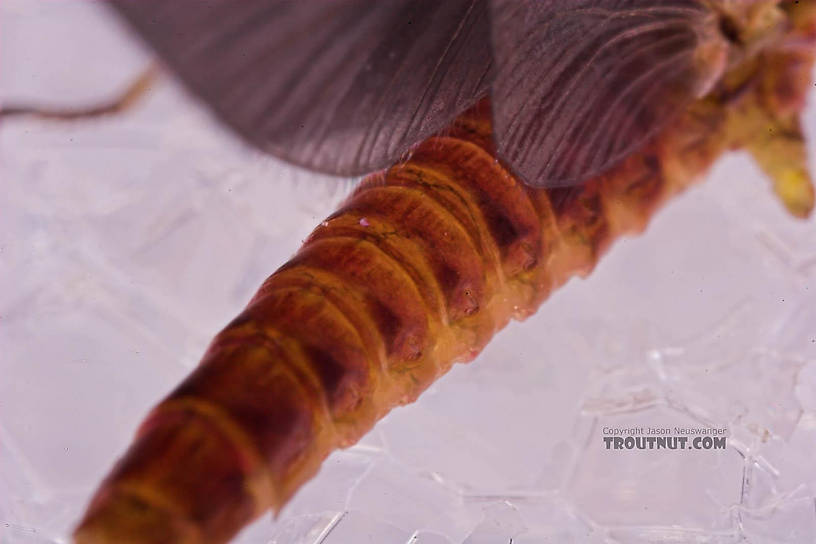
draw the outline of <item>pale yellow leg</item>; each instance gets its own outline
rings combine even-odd
[[[147,94],[159,73],[159,69],[156,64],[152,64],[133,80],[124,91],[110,100],[89,106],[71,107],[57,107],[22,105],[9,105],[0,107],[0,118],[19,117],[31,117],[50,120],[63,121],[82,120],[120,113],[125,111],[132,107]]]
[[[804,218],[808,217],[814,208],[814,186],[808,169],[805,142],[798,117],[791,117],[787,119],[766,119],[764,133],[757,134],[746,143],[746,147],[759,166],[771,179],[773,190],[791,214],[797,217]]]

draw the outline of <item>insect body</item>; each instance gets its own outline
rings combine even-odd
[[[796,117],[810,83],[816,16],[814,6],[772,2],[661,2],[575,2],[575,12],[616,19],[674,13],[671,25],[658,18],[633,31],[635,37],[654,28],[692,69],[724,54],[721,67],[683,73],[704,75],[683,92],[689,100],[654,137],[644,124],[638,133],[645,142],[634,153],[621,143],[606,141],[603,160],[582,145],[588,121],[598,114],[577,111],[584,105],[550,95],[550,107],[563,113],[547,122],[565,139],[548,144],[548,124],[535,129],[539,117],[518,104],[515,113],[535,124],[495,130],[508,103],[482,101],[458,116],[450,126],[412,148],[409,157],[365,179],[341,209],[316,228],[297,254],[266,281],[244,311],[214,338],[199,367],[145,419],[131,447],[97,492],[75,534],[76,542],[149,542],[214,543],[227,541],[248,522],[269,509],[279,510],[333,449],[352,444],[392,407],[412,401],[456,361],[470,361],[511,318],[521,319],[534,312],[551,291],[575,274],[587,274],[616,237],[643,229],[653,210],[697,178],[727,148],[748,147],[772,176],[789,206],[805,215],[813,203],[804,172],[804,151]],[[532,187],[514,173],[533,166],[560,182],[600,168],[611,159],[615,164],[582,184],[568,187]],[[675,28],[692,20],[715,21],[720,32],[721,12],[737,18],[712,43]],[[518,139],[519,157],[501,151],[527,128],[548,153],[546,161],[526,161],[526,139]],[[739,17],[757,17],[771,10],[766,27],[773,40],[746,34]],[[328,161],[332,129],[327,125],[314,153]],[[392,147],[376,145],[358,156],[390,157]],[[520,15],[506,3],[494,3],[499,16],[512,20]],[[638,126],[642,119],[626,115],[606,128]],[[535,21],[535,10],[556,9],[545,1],[517,21]],[[717,40],[732,40],[745,45],[742,56]],[[610,37],[599,33],[600,46],[628,34],[616,29]],[[205,97],[224,115],[217,89]],[[558,74],[548,72],[550,94],[560,84]],[[218,54],[215,41],[193,49]],[[673,94],[655,83],[640,90]],[[121,4],[130,17],[139,17],[135,5]],[[590,64],[585,76],[606,79]],[[590,92],[565,72],[577,92]],[[589,159],[589,171],[568,160]],[[585,120],[575,126],[567,122],[573,113]],[[467,3],[465,13],[471,16],[480,4]],[[187,74],[195,87],[195,59]],[[787,128],[768,137],[768,126]],[[258,19],[240,21],[251,31]],[[633,51],[635,66],[647,61]],[[674,110],[682,103],[664,95]],[[253,134],[274,140],[274,131]],[[769,144],[779,152],[773,156],[763,151]]]

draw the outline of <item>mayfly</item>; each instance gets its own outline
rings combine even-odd
[[[354,443],[393,407],[412,401],[455,362],[472,360],[499,328],[533,313],[550,292],[573,275],[588,273],[617,236],[641,229],[656,208],[702,173],[728,148],[747,147],[773,180],[775,190],[792,213],[807,217],[813,206],[813,191],[805,167],[805,150],[798,118],[809,83],[816,39],[816,6],[811,2],[771,0],[374,1],[284,2],[275,0],[162,2],[115,0],[113,4],[188,87],[224,122],[251,144],[303,167],[343,175],[370,173],[340,209],[315,229],[296,255],[268,278],[243,312],[215,337],[198,368],[146,417],[133,444],[96,493],[74,536],[77,542],[225,543],[251,520],[270,509],[279,510],[333,449]]]

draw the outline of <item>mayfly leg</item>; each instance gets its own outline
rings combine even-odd
[[[125,112],[133,107],[146,96],[159,76],[160,69],[157,63],[153,62],[128,84],[124,90],[109,100],[85,106],[67,107],[59,107],[17,104],[12,104],[0,106],[0,118],[25,117],[57,121],[71,121],[91,119]]]

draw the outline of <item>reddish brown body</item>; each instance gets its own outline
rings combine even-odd
[[[214,339],[198,369],[151,413],[138,432],[137,440],[98,494],[78,535],[110,529],[111,511],[131,526],[117,529],[144,536],[144,542],[221,542],[268,507],[280,508],[334,448],[352,444],[392,407],[409,402],[456,361],[470,360],[511,317],[523,318],[533,312],[552,289],[574,273],[587,273],[614,237],[641,228],[658,203],[683,186],[668,184],[663,171],[667,162],[653,151],[630,159],[618,172],[579,189],[529,190],[508,173],[491,155],[487,104],[461,117],[449,134],[425,141],[407,161],[364,181],[344,207],[315,230],[295,257],[266,281],[244,312]],[[703,169],[718,153],[705,145],[688,175]],[[706,133],[717,129],[712,120],[700,120]]]
[[[780,119],[792,122],[803,101],[812,55],[798,51],[774,53],[772,70],[759,63],[748,74],[759,82],[733,98],[750,76],[732,76],[714,95],[697,103],[647,147],[607,173],[578,188],[535,190],[523,185],[494,158],[487,102],[462,115],[449,130],[422,143],[404,162],[366,179],[340,210],[315,229],[297,254],[265,282],[245,310],[214,339],[198,368],[146,418],[135,441],[96,494],[76,534],[77,542],[212,543],[227,541],[248,522],[269,509],[279,510],[333,449],[353,444],[393,407],[410,402],[457,361],[470,361],[511,318],[522,319],[534,312],[551,291],[574,275],[588,274],[612,241],[621,235],[642,230],[657,207],[691,183],[727,148],[752,144],[747,131],[764,132],[764,123]],[[810,36],[814,29],[812,17],[795,32]]]

